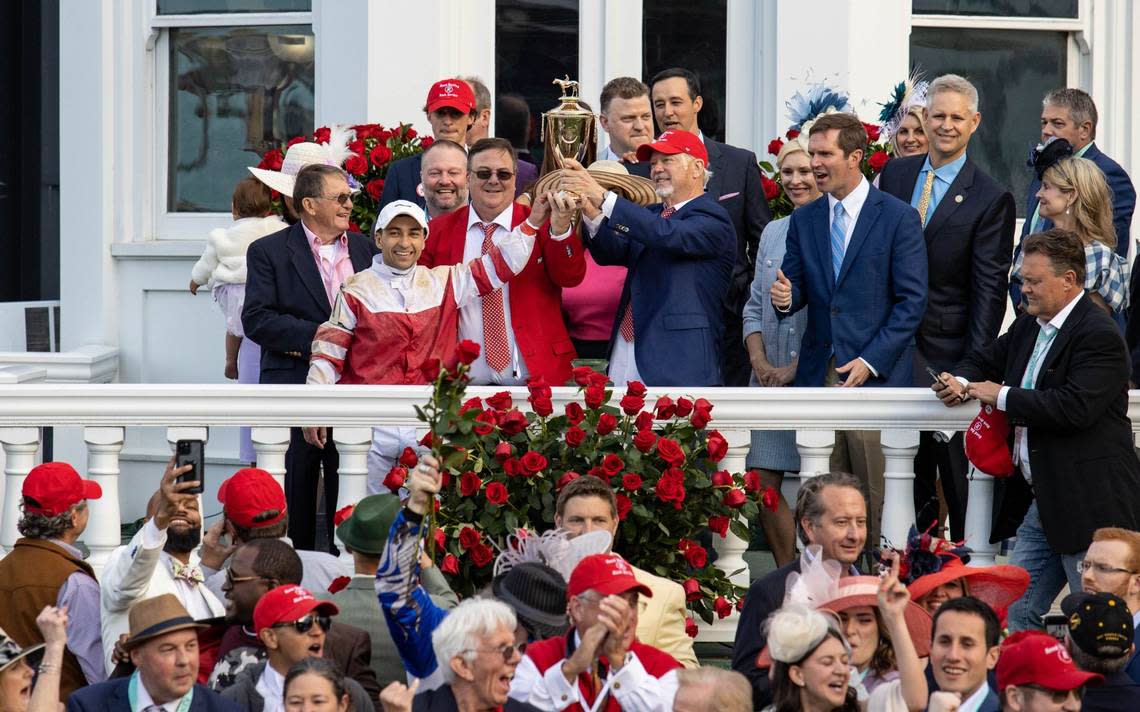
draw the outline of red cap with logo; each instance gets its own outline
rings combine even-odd
[[[657,152],[665,154],[675,154],[684,153],[702,161],[707,168],[708,164],[708,154],[705,146],[699,135],[680,129],[671,129],[662,133],[655,141],[638,146],[636,153],[638,161],[644,162],[649,160],[653,152]]]
[[[996,669],[997,682],[999,691],[1003,691],[1010,685],[1037,685],[1051,690],[1064,691],[1075,689],[1091,682],[1098,683],[1104,681],[1100,674],[1084,672],[1077,668],[1063,643],[1039,630],[1017,631],[1003,642]]]
[[[338,615],[339,609],[334,603],[317,599],[307,590],[299,586],[290,584],[275,588],[266,593],[256,604],[253,614],[255,633],[279,623],[290,623],[299,620],[314,611],[328,615]]]
[[[1008,442],[1010,427],[1005,413],[988,404],[983,404],[978,415],[970,425],[965,435],[965,452],[968,460],[980,472],[996,477],[1008,477],[1013,473],[1014,467]]]
[[[23,508],[30,513],[53,517],[64,513],[71,507],[83,500],[98,499],[103,495],[100,485],[96,481],[82,479],[76,470],[69,464],[62,462],[47,462],[33,468],[26,476],[22,488],[22,495],[25,499]]]
[[[224,513],[226,517],[239,526],[247,528],[260,528],[278,523],[286,516],[287,506],[284,491],[271,474],[264,470],[256,468],[243,468],[223,482],[218,491],[218,499],[224,506]],[[271,510],[275,510],[277,514],[267,515]]]
[[[445,107],[454,109],[464,114],[469,114],[476,109],[476,102],[474,94],[470,86],[465,81],[454,78],[440,80],[433,84],[429,91],[426,102],[425,111],[429,113]]]
[[[612,553],[590,555],[581,560],[570,575],[567,592],[569,596],[577,596],[591,589],[602,595],[620,594],[633,590],[647,597],[652,597],[653,593],[648,587],[638,581],[632,568],[622,557]]]

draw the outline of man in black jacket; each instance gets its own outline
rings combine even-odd
[[[1074,592],[1082,588],[1078,566],[1097,528],[1113,526],[1133,530],[1140,528],[1140,465],[1133,446],[1132,426],[1127,415],[1129,362],[1127,349],[1115,321],[1084,294],[1085,250],[1077,234],[1056,228],[1028,237],[1023,244],[1023,296],[1027,310],[992,344],[967,356],[954,375],[944,372],[933,388],[948,406],[971,396],[1005,414],[1012,429],[1012,460],[1020,471],[997,481],[990,542],[1018,536],[1010,563],[1026,569],[1031,577],[1030,592],[1009,609],[1009,626],[1016,631],[1041,626],[1043,617],[1066,582]]]
[[[1015,207],[1012,194],[980,169],[967,155],[968,142],[980,124],[977,89],[967,80],[956,75],[943,75],[931,82],[925,111],[929,154],[895,159],[887,163],[880,177],[880,189],[914,206],[922,218],[927,249],[929,282],[927,307],[916,336],[915,386],[928,386],[927,366],[939,372],[952,369],[967,353],[983,348],[998,336],[1004,313],[1015,221]],[[917,529],[923,531],[940,517],[935,482],[940,474],[949,511],[951,538],[963,539],[967,498],[967,466],[960,432],[947,441],[936,438],[934,432],[922,432],[915,462],[914,502]]]

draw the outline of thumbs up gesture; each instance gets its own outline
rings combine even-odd
[[[792,299],[792,285],[790,281],[781,270],[777,270],[777,279],[772,285],[770,291],[771,302],[775,308],[783,311],[790,308]]]

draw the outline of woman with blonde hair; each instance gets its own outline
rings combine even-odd
[[[923,107],[918,104],[907,107],[897,128],[890,138],[895,157],[902,157],[927,154],[928,141],[923,113]]]

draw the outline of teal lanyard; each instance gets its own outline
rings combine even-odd
[[[132,712],[144,712],[138,708],[138,696],[139,672],[136,670],[131,676],[129,683],[128,690],[129,702]],[[188,712],[192,702],[194,690],[191,689],[179,702],[175,712]]]

